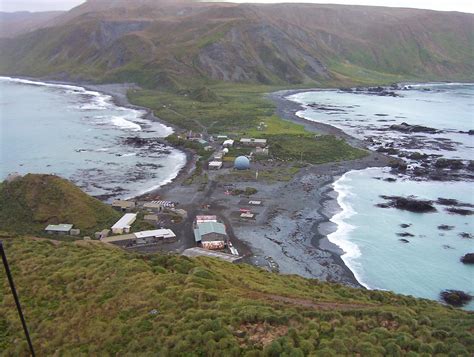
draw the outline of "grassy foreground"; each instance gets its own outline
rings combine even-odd
[[[6,238],[4,242],[35,346],[39,355],[95,355],[224,356],[333,356],[338,355],[389,356],[470,356],[474,351],[474,315],[432,302],[380,291],[365,291],[298,277],[272,274],[247,265],[234,265],[211,259],[190,259],[173,255],[135,255],[95,242],[55,242],[30,238]],[[4,356],[27,355],[27,346],[23,339],[21,327],[7,283],[3,276],[0,285],[0,350]]]

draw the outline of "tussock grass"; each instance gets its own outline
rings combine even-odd
[[[19,237],[5,240],[5,245],[34,344],[39,355],[172,355],[274,356],[333,355],[445,355],[468,356],[474,352],[474,316],[466,312],[445,307],[434,302],[380,291],[369,291],[292,276],[274,274],[246,265],[235,265],[209,258],[190,259],[174,255],[144,255],[132,254],[98,242],[62,243]],[[0,348],[4,355],[27,355],[27,346],[23,339],[21,326],[6,281],[0,282]]]

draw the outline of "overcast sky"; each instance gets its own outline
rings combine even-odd
[[[248,2],[273,3],[280,2],[300,2],[346,4],[386,6],[407,7],[430,9],[446,11],[457,11],[474,13],[474,0],[288,0],[284,1],[266,0],[257,0],[253,1],[239,0],[235,0],[231,2],[237,2],[241,3]],[[0,11],[40,11],[63,10],[67,10],[84,2],[84,0],[0,0]]]

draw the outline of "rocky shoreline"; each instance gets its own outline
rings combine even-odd
[[[146,111],[144,118],[150,121],[157,122],[172,128],[174,132],[180,129],[179,128],[169,123],[163,121],[156,117],[151,109],[144,107],[131,104],[128,99],[127,94],[128,91],[138,88],[135,84],[129,83],[97,84],[96,85],[79,83],[73,85],[78,85],[90,90],[99,92],[111,96],[114,104],[118,106],[138,110]],[[195,154],[190,150],[180,147],[175,147],[169,143],[163,138],[156,138],[157,141],[165,145],[172,147],[176,150],[180,151],[186,155],[186,164],[181,168],[177,174],[170,182],[165,184],[159,188],[149,192],[136,198],[138,199],[145,196],[170,189],[175,185],[182,182],[194,169],[196,164],[197,158]]]
[[[276,261],[280,272],[286,274],[297,274],[308,277],[335,282],[362,288],[352,272],[345,264],[341,257],[344,252],[336,245],[332,243],[325,237],[337,228],[329,220],[339,209],[332,185],[340,176],[349,171],[374,167],[384,167],[394,160],[378,152],[369,152],[368,157],[357,160],[304,167],[290,182],[282,182],[269,185],[265,183],[258,184],[252,183],[265,197],[275,197],[269,200],[266,213],[261,216],[259,224],[249,226],[232,223],[232,234],[238,241],[233,244],[249,258],[248,262],[253,263],[251,256],[270,257]],[[186,164],[172,181],[138,198],[159,196],[164,197],[175,197],[182,202],[189,200],[189,207],[193,212],[212,193],[214,202],[225,215],[230,216],[229,206],[225,202],[226,198],[218,189],[203,193],[194,193],[196,187],[183,185],[184,181],[195,168],[196,156],[192,151],[174,148],[186,153]],[[333,135],[344,139],[354,146],[360,148],[366,148],[366,143],[351,136],[339,129],[329,125],[308,121],[296,116],[296,112],[302,109],[299,104],[288,100],[284,97],[294,93],[312,91],[308,89],[297,91],[283,91],[270,94],[269,98],[276,104],[277,113],[282,119],[305,125],[307,130],[319,133]],[[80,86],[88,90],[96,91],[111,96],[115,105],[132,109],[145,111],[145,119],[158,122],[171,127],[175,130],[179,129],[161,121],[150,109],[131,104],[127,97],[127,91],[137,87],[132,84],[109,84],[97,85],[86,83],[53,82],[59,84],[66,84]],[[186,236],[182,244],[168,248],[179,252],[194,243],[189,238],[187,233],[183,232]],[[159,141],[171,147],[165,140],[160,138]],[[288,205],[289,200],[294,203]]]
[[[240,251],[247,252],[247,262],[254,263],[251,257],[270,258],[277,262],[280,272],[286,274],[296,274],[312,278],[340,283],[356,287],[362,287],[352,272],[345,264],[341,257],[344,253],[339,247],[328,240],[327,236],[338,228],[329,220],[338,212],[337,196],[332,187],[333,183],[346,172],[371,167],[384,167],[393,162],[392,158],[380,153],[370,151],[364,159],[310,166],[303,169],[289,183],[262,184],[252,183],[259,191],[262,196],[275,198],[268,201],[268,208],[258,224],[252,226],[244,225],[233,222],[232,229],[236,238],[242,242]],[[276,112],[282,119],[301,124],[309,131],[336,136],[345,140],[355,147],[367,149],[366,143],[347,134],[343,131],[330,125],[309,121],[295,115],[302,107],[298,104],[285,98],[289,95],[310,90],[272,92],[268,97],[276,104]],[[161,195],[171,198],[189,195],[193,187],[182,187],[183,181],[193,171],[196,161],[195,155],[190,151],[186,151],[187,163],[174,180],[145,196]],[[104,85],[83,85],[86,89],[94,90],[112,96],[114,103],[120,106],[147,111],[146,119],[161,122],[149,109],[132,105],[126,95],[127,91],[135,87],[130,84],[108,84]],[[231,214],[226,198],[217,190],[213,190],[214,204],[221,205],[223,213]],[[178,251],[185,248],[187,241],[183,246],[177,247]],[[195,201],[200,201],[199,195],[195,196]]]

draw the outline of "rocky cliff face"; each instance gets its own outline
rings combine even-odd
[[[119,1],[112,6],[106,1],[91,1],[55,19],[54,26],[9,39],[0,39],[0,73],[56,77],[67,76],[89,80],[121,80],[126,77],[143,85],[154,87],[164,77],[175,83],[206,79],[253,82],[271,84],[330,83],[334,84],[367,80],[394,81],[407,78],[428,80],[472,80],[474,71],[474,15],[407,9],[299,4],[285,5],[218,4],[186,2],[154,2],[146,0],[134,3]]]

